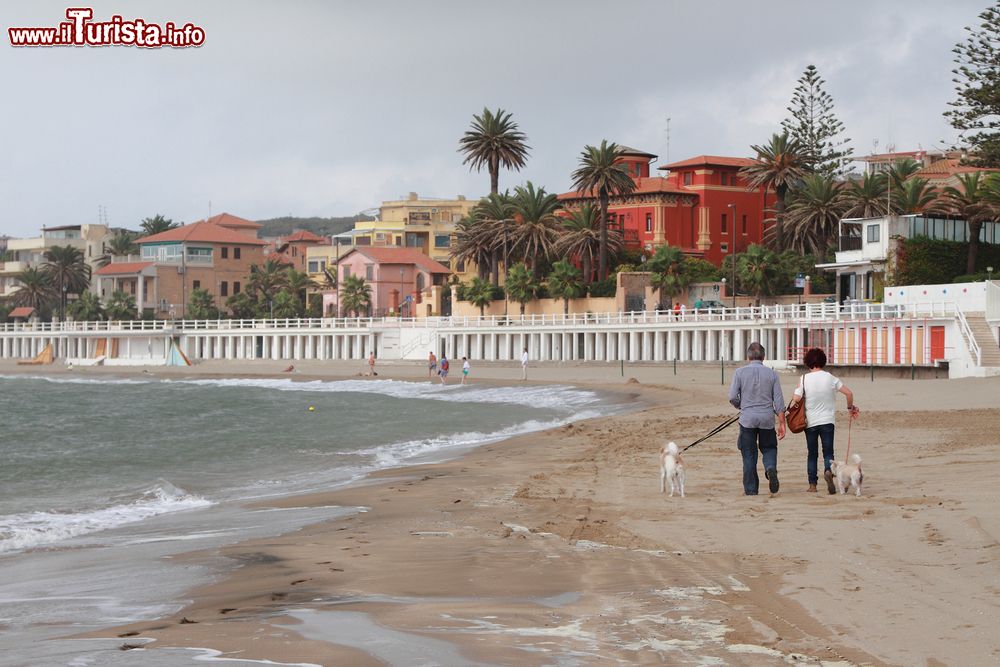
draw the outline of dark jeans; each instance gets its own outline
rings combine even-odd
[[[824,462],[824,471],[831,469],[831,463],[834,458],[834,441],[835,425],[831,423],[806,428],[805,432],[807,447],[807,464],[808,484],[815,485],[818,481],[818,473],[817,466],[819,441],[822,441],[822,450]]]
[[[777,459],[777,436],[774,428],[750,428],[740,425],[740,431],[738,444],[743,460],[743,482],[745,495],[758,495],[759,479],[757,470],[758,446],[762,456],[765,470],[776,469]]]

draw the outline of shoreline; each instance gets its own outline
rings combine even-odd
[[[135,632],[156,640],[152,646],[209,646],[229,657],[320,664],[394,664],[392,652],[355,639],[381,632],[440,663],[546,664],[556,656],[574,656],[585,665],[612,660],[639,662],[716,657],[728,664],[778,664],[801,655],[805,664],[913,664],[912,657],[943,665],[956,659],[945,638],[960,639],[967,664],[1000,654],[1000,645],[976,622],[977,614],[998,609],[978,586],[997,574],[997,566],[972,558],[994,550],[1000,522],[975,475],[959,488],[910,489],[887,455],[870,446],[888,425],[931,447],[945,429],[982,444],[979,465],[996,467],[997,437],[980,426],[995,406],[986,397],[1000,382],[988,380],[949,381],[949,397],[927,396],[940,381],[879,380],[881,410],[868,409],[854,432],[874,476],[861,499],[804,494],[803,446],[781,446],[782,491],[775,498],[738,496],[738,459],[730,430],[689,453],[689,498],[660,498],[654,452],[665,436],[683,445],[730,415],[716,366],[671,377],[669,368],[630,366],[625,376],[639,376],[638,385],[608,377],[610,368],[531,368],[543,381],[632,395],[636,409],[482,445],[442,463],[410,464],[373,473],[349,487],[262,503],[268,507],[349,506],[370,508],[367,512],[318,523],[276,537],[246,541],[211,554],[193,551],[179,561],[221,557],[239,564],[221,581],[190,591],[191,604],[173,616],[87,634],[96,638]],[[476,366],[491,384],[520,384],[517,365]],[[341,368],[295,374],[293,380],[354,379]],[[954,511],[980,544],[963,549],[954,536]],[[969,406],[964,412],[926,419],[921,413],[954,403]],[[868,384],[850,379],[863,407],[877,401]],[[967,608],[952,610],[945,627],[929,618],[944,605],[959,602]],[[951,579],[934,569],[935,558],[960,563]],[[922,459],[970,449],[952,436],[945,451],[921,454]],[[205,366],[194,377],[246,377]],[[404,372],[380,379],[421,379],[416,365]],[[114,369],[114,373],[79,373],[86,376],[153,376]],[[253,368],[250,373],[273,379],[289,375]],[[912,592],[906,576],[917,576],[924,591]],[[901,601],[922,599],[931,612]],[[801,545],[803,527],[817,540]],[[787,394],[796,376],[782,374]],[[35,366],[24,375],[47,375]],[[926,488],[936,480],[916,480]]]

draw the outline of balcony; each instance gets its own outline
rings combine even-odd
[[[848,251],[857,251],[862,249],[862,238],[859,236],[849,235],[851,236],[839,236],[839,251],[843,252]]]
[[[8,262],[0,262],[0,273],[7,274],[12,274],[19,273],[29,268],[28,262],[14,261],[10,261]]]

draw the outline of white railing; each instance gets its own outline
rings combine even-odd
[[[956,308],[956,317],[960,327],[963,336],[967,341],[969,349],[975,360],[977,366],[981,366],[982,351],[972,331],[964,314],[960,309]]]
[[[1000,320],[1000,282],[994,281],[987,281],[987,290],[985,315],[987,320]]]
[[[952,301],[920,304],[897,304],[863,303],[838,305],[829,303],[794,304],[752,307],[698,309],[679,311],[651,311],[526,315],[513,314],[506,316],[463,316],[412,318],[382,317],[263,319],[173,320],[143,320],[100,322],[36,322],[0,324],[0,333],[9,332],[81,333],[90,332],[158,332],[183,333],[200,331],[301,329],[324,330],[338,329],[446,327],[465,328],[481,328],[501,326],[541,326],[685,324],[718,324],[742,322],[789,321],[826,321],[954,317],[958,309]]]

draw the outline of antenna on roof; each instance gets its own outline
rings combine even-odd
[[[671,117],[668,116],[666,119],[666,126],[665,130],[666,138],[666,163],[669,164],[670,162],[670,129]]]

